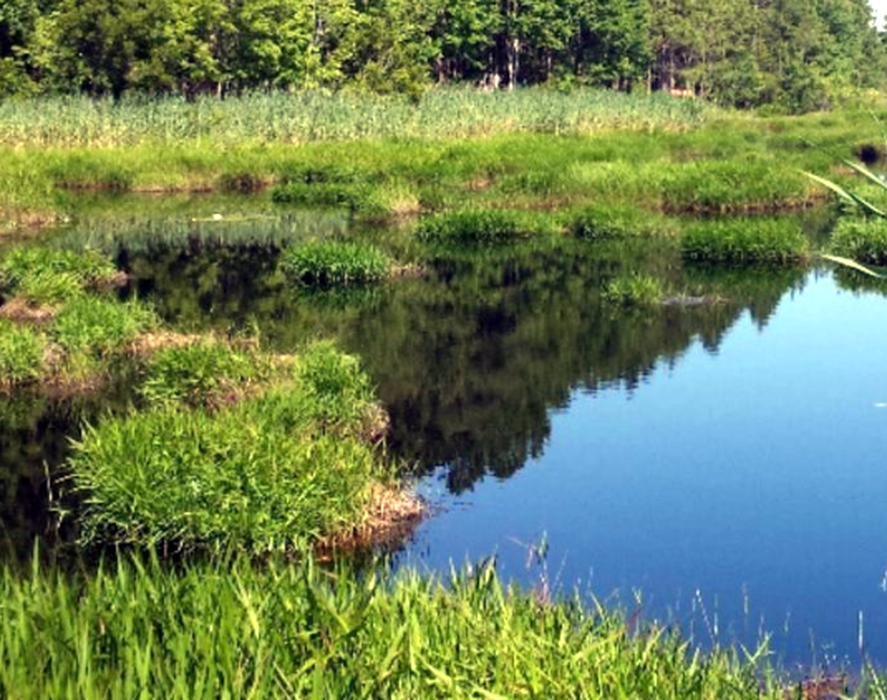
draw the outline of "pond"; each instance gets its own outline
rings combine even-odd
[[[254,329],[272,346],[285,351],[316,335],[335,337],[346,350],[360,355],[393,419],[388,449],[408,466],[435,511],[395,555],[396,562],[434,573],[494,555],[504,575],[547,594],[579,591],[647,618],[675,623],[699,644],[755,643],[771,632],[771,646],[788,664],[858,664],[860,653],[882,664],[887,660],[887,370],[879,359],[887,346],[887,286],[822,266],[721,270],[685,264],[671,241],[600,243],[540,241],[478,251],[426,250],[428,276],[346,294],[293,292],[275,271],[282,239],[304,229],[312,236],[342,235],[348,224],[338,217],[301,218],[231,226],[223,237],[208,235],[213,223],[182,226],[125,222],[85,224],[54,236],[57,245],[82,245],[84,239],[107,248],[133,276],[126,293],[148,297],[168,321],[186,329]],[[122,388],[111,397],[79,401],[0,401],[0,506],[8,545],[21,555],[51,529],[45,474],[58,468],[82,420],[126,405]],[[669,290],[707,297],[707,303],[626,308],[607,303],[600,292],[607,282],[630,271],[656,276]],[[413,250],[404,233],[369,229],[352,233],[402,253]],[[51,541],[70,542],[73,528],[65,520]]]

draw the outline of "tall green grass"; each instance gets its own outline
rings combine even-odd
[[[719,111],[700,101],[678,101],[659,95],[630,95],[604,90],[578,90],[565,94],[537,88],[489,93],[464,88],[429,91],[417,105],[402,96],[381,97],[360,93],[308,91],[297,94],[254,94],[220,101],[208,97],[189,102],[182,98],[97,100],[81,97],[65,97],[0,103],[0,142],[22,146],[109,147],[151,142],[204,140],[227,145],[251,142],[295,142],[381,138],[416,138],[477,135],[505,131],[589,133],[605,127],[648,128],[685,128],[702,122]]]
[[[160,349],[149,357],[146,363],[145,376],[139,387],[139,393],[151,405],[187,404],[194,407],[209,405],[227,398],[233,400],[268,378],[272,372],[272,361],[256,349],[242,349],[208,337],[198,342]]]
[[[46,348],[46,339],[43,334],[27,326],[22,326],[0,319],[0,389],[9,389],[14,386],[24,384],[38,380],[44,371],[44,355]]]
[[[284,252],[281,263],[282,269],[288,278],[303,285],[324,287],[371,283],[381,281],[389,276],[394,265],[393,260],[376,247],[362,243],[327,241],[317,241],[291,247]]]
[[[438,581],[405,572],[393,579],[382,572],[359,576],[341,569],[328,574],[307,561],[295,563],[273,559],[264,566],[229,558],[207,564],[187,563],[174,570],[149,557],[119,557],[90,574],[70,576],[34,565],[20,575],[5,566],[0,577],[0,695],[25,700],[161,697],[173,700],[296,698],[414,700],[545,698],[549,700],[616,698],[639,700],[779,700],[787,696],[766,664],[766,647],[746,652],[719,649],[706,654],[690,646],[674,632],[656,625],[643,625],[636,633],[624,617],[576,598],[554,601],[504,585],[488,564]]]
[[[57,305],[74,298],[86,289],[106,282],[114,278],[117,272],[111,260],[94,251],[76,252],[41,246],[19,246],[12,249],[0,263],[0,285],[10,296],[18,296],[30,305],[48,304]]]
[[[85,295],[75,299],[63,308],[51,326],[50,333],[55,340],[70,353],[79,353],[100,356],[122,349],[142,334],[159,326],[159,320],[152,308],[139,301],[120,302],[91,295]]]
[[[491,245],[525,240],[537,236],[557,234],[561,229],[556,220],[545,214],[501,210],[466,209],[432,216],[422,219],[418,227],[417,236],[422,242],[474,245]]]
[[[85,504],[82,519],[85,542],[106,541],[216,550],[237,547],[257,552],[299,548],[316,539],[360,525],[374,486],[390,477],[390,467],[360,439],[374,407],[369,382],[355,358],[343,355],[327,342],[309,347],[299,357],[289,382],[281,381],[255,396],[216,410],[190,409],[169,401],[177,394],[185,398],[215,389],[212,379],[187,380],[180,371],[186,366],[229,371],[231,381],[244,379],[242,358],[230,348],[219,350],[206,346],[163,355],[149,377],[148,394],[165,400],[159,408],[102,421],[96,426],[87,428],[70,461],[72,479]]]
[[[741,218],[737,219],[712,219],[693,224],[686,228],[682,241],[683,254],[688,260],[718,263],[787,263],[801,260],[809,256],[809,242],[795,221],[770,218]]]
[[[864,263],[882,266],[887,265],[887,220],[880,218],[861,219],[857,218],[845,218],[840,220],[833,233],[828,248],[828,252]]]

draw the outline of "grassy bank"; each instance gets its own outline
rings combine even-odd
[[[193,699],[227,697],[276,698],[599,698],[619,697],[658,700],[739,700],[804,696],[801,692],[786,695],[765,672],[763,655],[742,658],[727,650],[705,654],[692,650],[673,633],[656,626],[639,631],[620,616],[575,600],[556,602],[536,593],[507,589],[487,566],[442,582],[403,573],[393,582],[375,575],[357,577],[347,572],[323,573],[307,562],[255,565],[242,560],[187,565],[175,572],[147,557],[122,558],[87,576],[68,577],[33,567],[21,577],[5,568],[0,577],[0,693],[22,699],[54,697],[101,698],[161,697]]]
[[[279,97],[280,105],[266,106],[261,97],[191,105],[171,100],[110,105],[78,100],[68,103],[7,103],[0,110],[0,214],[6,228],[70,214],[60,190],[98,189],[122,192],[245,191],[280,182],[275,198],[300,205],[338,207],[372,220],[472,206],[486,208],[538,208],[603,202],[655,212],[760,212],[805,206],[824,197],[823,189],[800,173],[805,170],[844,179],[849,175],[832,169],[837,155],[850,157],[874,125],[869,114],[843,113],[788,119],[725,113],[662,98],[628,97],[619,109],[583,91],[560,96],[531,90],[493,94],[432,92],[419,106],[343,96]],[[330,126],[297,136],[287,124],[301,118]],[[313,109],[295,109],[303,98]],[[386,109],[403,115],[399,122]]]

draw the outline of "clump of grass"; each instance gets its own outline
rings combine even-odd
[[[689,226],[685,231],[682,241],[683,256],[689,260],[719,263],[784,263],[800,261],[809,255],[809,243],[797,223],[775,219],[728,219],[706,221]]]
[[[49,270],[38,270],[21,278],[15,288],[15,298],[22,302],[29,307],[36,307],[47,306],[54,307],[72,300],[84,293],[82,281],[74,272],[56,272]]]
[[[568,228],[571,234],[577,238],[585,240],[616,240],[634,237],[649,230],[650,224],[650,216],[642,214],[636,207],[630,208],[599,205],[592,205],[578,211],[568,217]]]
[[[104,356],[111,352],[120,350],[133,341],[141,334],[159,326],[159,320],[152,308],[139,301],[120,302],[89,295],[84,295],[74,300],[64,308],[53,323],[50,332],[54,339],[70,353],[80,353],[91,356]]]
[[[240,396],[252,386],[266,378],[271,372],[271,361],[258,351],[241,350],[228,343],[208,339],[200,342],[162,348],[151,355],[148,360],[144,379],[139,388],[139,392],[148,403],[154,405],[185,403],[191,406],[204,406],[214,404],[228,397]]]
[[[287,277],[301,284],[311,286],[334,286],[370,283],[380,281],[388,277],[393,267],[393,260],[377,248],[366,244],[345,242],[324,241],[311,242],[289,248],[284,252],[282,260],[282,268]]]
[[[477,245],[499,244],[528,239],[533,237],[557,232],[558,228],[553,219],[540,214],[502,210],[478,209],[466,209],[458,211],[435,215],[424,219],[420,222],[417,234],[421,241],[436,243],[451,243]]]
[[[335,425],[346,431],[361,424],[367,413],[367,407],[374,401],[374,393],[368,377],[356,357],[340,352],[332,341],[319,341],[310,345],[299,355],[294,374],[300,392],[311,400],[314,407],[316,419],[325,425]]]
[[[9,389],[15,386],[35,381],[39,379],[44,369],[44,356],[46,348],[46,339],[44,335],[27,326],[22,326],[0,319],[0,389]]]
[[[174,404],[106,421],[86,430],[82,441],[75,445],[70,467],[77,490],[84,495],[85,511],[83,517],[85,542],[105,541],[168,545],[184,548],[224,549],[233,546],[256,552],[294,548],[356,525],[377,484],[387,479],[391,470],[358,436],[372,404],[368,380],[355,359],[338,353],[331,344],[321,343],[306,350],[295,369],[294,382],[283,383],[219,411],[189,410]]]
[[[828,248],[831,253],[865,263],[882,266],[887,264],[887,219],[879,218],[860,219],[854,218],[844,218],[839,221],[834,231]]]
[[[659,280],[651,276],[638,273],[618,277],[607,284],[603,292],[603,298],[607,303],[627,307],[634,307],[651,306],[657,304],[664,297],[664,287]]]
[[[66,278],[65,284],[70,285],[75,282],[82,287],[95,286],[114,278],[118,273],[110,259],[95,251],[88,251],[81,253],[41,246],[15,247],[0,264],[0,274],[4,288],[15,293],[19,287],[35,280],[45,280],[56,276]]]
[[[204,548],[214,550],[237,547],[256,552],[298,548],[322,536],[348,527],[358,520],[373,478],[385,474],[370,448],[352,439],[330,434],[306,436],[287,428],[279,403],[269,412],[261,399],[245,401],[231,409],[213,412],[166,407],[103,422],[87,430],[69,462],[76,489],[84,495],[83,530],[85,542],[105,541],[149,545],[161,544],[186,549]],[[300,399],[287,406],[298,417]]]
[[[546,600],[531,592],[505,586],[490,565],[454,574],[445,581],[406,572],[394,578],[384,572],[359,575],[340,567],[331,573],[307,559],[292,562],[274,556],[260,568],[244,557],[166,566],[157,556],[121,556],[89,573],[49,570],[36,562],[20,573],[6,564],[0,572],[0,658],[0,694],[27,700],[68,697],[136,697],[146,688],[155,697],[221,698],[348,697],[437,700],[456,698],[630,698],[642,700],[780,700],[788,695],[767,663],[768,650],[694,649],[669,628],[641,624],[634,634],[624,615],[575,598]]]

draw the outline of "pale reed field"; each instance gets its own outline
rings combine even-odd
[[[415,138],[473,136],[512,131],[562,133],[581,133],[603,128],[686,128],[703,123],[717,109],[700,101],[675,99],[661,94],[639,96],[600,90],[577,90],[566,94],[536,87],[514,91],[484,92],[469,88],[431,90],[416,104],[405,97],[321,92],[254,94],[221,100],[209,97],[190,101],[177,97],[154,99],[133,97],[116,103],[109,99],[95,100],[85,97],[63,97],[0,102],[0,145],[34,147],[59,146],[113,147],[153,140],[165,142],[210,140],[218,144],[237,144],[247,142],[295,142],[381,138]]]

